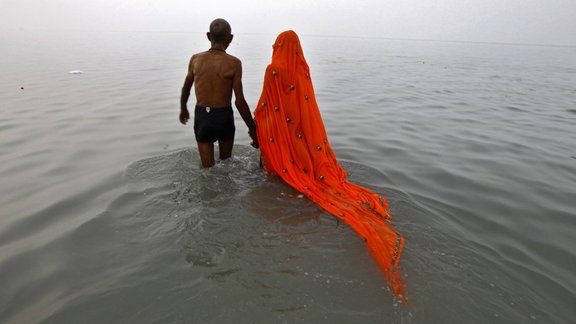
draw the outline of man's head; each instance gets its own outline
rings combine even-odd
[[[219,43],[227,45],[232,41],[233,36],[231,33],[231,28],[229,23],[225,20],[221,18],[217,18],[211,22],[209,31],[207,34],[208,39],[213,43]]]

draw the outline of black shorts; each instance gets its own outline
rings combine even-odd
[[[216,141],[228,141],[234,139],[235,131],[235,127],[232,107],[220,108],[213,108],[196,106],[194,120],[194,130],[197,143],[198,142],[204,142],[213,143]]]

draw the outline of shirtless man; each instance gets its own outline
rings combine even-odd
[[[190,61],[187,75],[182,89],[181,100],[180,122],[185,125],[190,117],[187,105],[192,85],[195,85],[196,104],[194,118],[194,131],[203,167],[207,168],[214,165],[214,142],[218,140],[220,159],[224,160],[231,156],[234,142],[235,129],[233,111],[231,106],[232,92],[234,92],[236,108],[249,129],[249,134],[252,139],[252,146],[258,149],[258,143],[255,124],[243,93],[241,60],[225,52],[233,38],[229,23],[223,19],[215,19],[210,25],[210,31],[206,34],[211,44],[210,50],[193,55]]]

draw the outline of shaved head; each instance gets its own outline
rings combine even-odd
[[[217,18],[219,19],[216,19],[211,22],[209,31],[211,36],[214,41],[219,42],[223,41],[225,40],[227,36],[231,35],[231,28],[229,23],[225,20],[221,18]]]

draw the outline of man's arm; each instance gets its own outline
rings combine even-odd
[[[193,61],[194,57],[192,57],[189,64],[187,76],[186,77],[182,89],[180,101],[180,112],[179,119],[182,124],[186,125],[186,124],[190,117],[189,112],[187,108],[187,104],[190,94],[191,88],[193,84],[194,80],[193,65]]]
[[[245,99],[243,92],[243,87],[241,79],[242,77],[242,69],[241,62],[238,60],[236,64],[235,72],[233,82],[233,89],[235,97],[235,104],[238,111],[249,129],[249,136],[251,137],[252,141],[251,145],[256,148],[259,148],[258,140],[256,132],[256,125],[253,119],[248,105]]]

